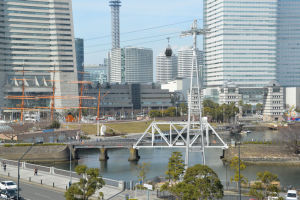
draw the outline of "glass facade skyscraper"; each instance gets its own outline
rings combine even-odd
[[[278,0],[278,31],[277,35],[278,39],[277,46],[277,62],[278,68],[277,73],[278,81],[281,86],[300,87],[300,0]]]
[[[25,70],[24,74],[26,79],[25,88],[26,95],[47,95],[52,94],[52,83],[55,79],[55,92],[57,96],[70,95],[78,95],[77,85],[68,83],[68,81],[77,81],[77,75],[74,42],[72,10],[72,0],[0,0],[0,10],[1,12],[0,19],[0,85],[1,89],[0,94],[0,106],[15,106],[21,102],[9,100],[3,100],[6,95],[16,95],[21,93],[22,77],[22,70]],[[58,100],[54,102],[57,108],[70,106],[71,107],[78,106],[78,100],[68,100]],[[47,101],[43,106],[50,106]]]
[[[231,81],[240,87],[251,88],[263,87],[272,81],[277,80],[283,86],[300,86],[300,60],[299,56],[300,46],[300,11],[300,1],[290,0],[261,0],[257,1],[249,0],[204,0],[204,26],[211,32],[204,37],[205,61],[205,66],[204,70],[205,76],[205,83],[207,87],[219,87],[223,85],[228,81]]]
[[[76,38],[75,41],[76,60],[77,66],[77,70],[78,76],[77,74],[78,80],[79,81],[83,81],[83,73],[81,72],[84,72],[84,40],[80,38]]]

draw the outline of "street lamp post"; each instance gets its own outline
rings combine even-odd
[[[18,169],[17,184],[17,198],[18,200],[20,199],[19,195],[20,185],[20,162],[24,157],[33,147],[36,143],[33,143],[27,150],[18,160]]]
[[[238,182],[239,194],[239,200],[241,200],[241,185],[240,170],[240,142],[238,142],[238,166],[239,178]]]
[[[69,162],[70,160],[69,164],[70,176],[69,188],[71,186],[72,182],[72,173],[71,169],[72,165],[72,157],[71,148],[69,148]]]

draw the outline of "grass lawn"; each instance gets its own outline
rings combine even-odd
[[[131,122],[111,123],[105,123],[107,130],[106,132],[114,132],[117,134],[124,134],[137,133],[141,133],[145,132],[145,131],[152,122],[153,121],[146,121],[148,122],[143,121],[140,121],[136,122]],[[63,127],[67,127],[70,129],[79,129],[79,128],[84,132],[91,135],[96,135],[97,129],[97,125],[95,124],[74,124],[70,125],[64,124]],[[169,129],[169,125],[160,125],[159,128],[163,131],[168,131]],[[177,127],[175,127],[179,129],[181,128]]]

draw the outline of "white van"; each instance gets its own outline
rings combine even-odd
[[[297,191],[295,190],[288,190],[287,194],[286,195],[286,200],[298,200],[298,198]]]

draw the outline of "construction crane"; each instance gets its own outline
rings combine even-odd
[[[22,74],[23,78],[19,79],[15,78],[12,80],[18,81],[22,81],[22,95],[20,96],[16,96],[10,95],[5,97],[6,99],[10,99],[21,100],[21,103],[19,109],[18,107],[14,108],[6,108],[4,109],[13,110],[20,110],[21,112],[21,121],[23,121],[24,117],[24,110],[31,110],[46,109],[50,109],[51,113],[51,121],[55,120],[54,119],[54,110],[73,109],[79,109],[79,121],[81,121],[82,111],[82,109],[97,109],[93,107],[82,107],[82,100],[93,100],[97,99],[95,97],[87,96],[83,96],[84,83],[85,84],[91,84],[91,82],[89,81],[79,81],[69,82],[72,83],[77,84],[81,84],[81,92],[80,96],[69,95],[65,96],[57,96],[55,95],[56,91],[56,82],[65,82],[61,80],[55,80],[55,73],[60,71],[55,70],[55,66],[54,65],[54,70],[47,71],[54,74],[51,80],[46,80],[44,81],[51,82],[52,82],[52,95],[46,96],[48,95],[32,96],[25,96],[25,82],[28,80],[33,80],[31,79],[25,79],[25,72],[31,72],[29,71],[25,71],[24,68],[24,64],[23,66],[23,70],[19,70],[15,72],[22,72]],[[40,106],[32,108],[25,108],[25,100],[38,100],[40,99],[51,99],[51,102],[50,107],[44,107]],[[80,103],[79,102],[79,107],[55,107],[55,100],[57,100],[58,99],[66,100],[69,99],[79,99]],[[81,73],[87,73],[85,72],[78,72]]]
[[[98,100],[97,111],[97,120],[100,120],[100,112],[101,98],[101,86],[99,86]],[[102,99],[103,98],[107,95],[108,95],[109,91],[108,91],[103,95]]]
[[[82,98],[80,97],[83,97],[83,92],[85,83],[86,84],[92,84],[92,82],[90,81],[72,81],[74,82],[70,82],[68,83],[75,84],[81,84],[80,90],[79,103],[79,114],[78,119],[79,123],[81,121],[82,113],[82,108],[85,108],[83,107],[82,106]]]
[[[23,64],[23,69],[21,70],[17,70],[14,72],[22,72],[22,79],[18,79],[16,78],[12,80],[18,81],[18,80],[22,81],[22,96],[8,96],[5,98],[10,99],[16,99],[21,100],[20,108],[5,108],[8,109],[20,110],[21,114],[21,118],[20,121],[23,122],[25,106],[25,100],[31,99],[31,97],[29,96],[25,96],[25,81],[30,79],[25,79],[25,75],[24,62]],[[28,72],[30,71],[25,71]]]

